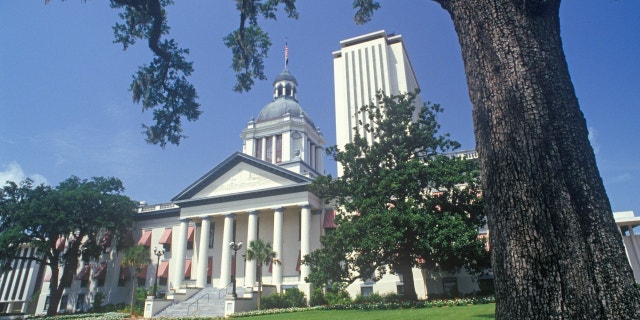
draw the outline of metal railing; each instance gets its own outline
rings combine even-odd
[[[223,288],[218,291],[218,297],[219,299],[222,298],[221,293],[223,293],[223,291],[225,295],[228,294],[229,287],[233,284],[233,281],[231,281]]]
[[[199,298],[188,306],[187,312],[187,316],[191,315],[191,311],[190,313],[191,307],[195,305],[195,310],[199,310],[199,301],[205,298],[205,297],[207,298],[207,302],[209,302],[209,293],[206,293],[206,294]]]

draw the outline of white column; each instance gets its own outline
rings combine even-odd
[[[300,240],[301,246],[301,259],[306,255],[310,253],[310,237],[311,215],[311,209],[309,205],[302,205],[301,208],[301,242]],[[309,275],[309,266],[301,264],[300,269],[301,273],[300,275],[302,280]]]
[[[249,248],[250,242],[257,240],[258,236],[258,211],[252,211],[248,213],[248,232],[246,244],[246,248]],[[245,287],[253,287],[256,281],[256,263],[255,259],[250,261],[246,261],[245,268]]]
[[[210,229],[210,225],[211,217],[204,217],[201,222],[200,235],[198,257],[198,261],[196,279],[196,284],[198,288],[202,288],[206,287],[207,281],[208,254],[209,245]]]
[[[175,251],[175,263],[174,261],[175,270],[173,274],[173,288],[180,288],[184,279],[185,264],[187,245],[187,235],[189,219],[181,219],[179,228],[178,233],[178,240],[174,249]]]
[[[231,265],[231,255],[229,245],[229,243],[233,241],[232,237],[233,235],[233,223],[234,215],[230,213],[225,215],[222,246],[220,273],[220,280],[219,287],[221,288],[225,286],[231,282],[230,263]]]
[[[273,246],[273,251],[276,252],[276,258],[282,263],[280,264],[272,264],[272,284],[277,285],[282,284],[282,274],[283,252],[283,243],[282,239],[283,231],[283,220],[284,208],[280,207],[274,209],[274,223]]]

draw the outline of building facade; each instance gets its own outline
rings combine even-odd
[[[141,273],[132,275],[121,263],[123,254],[109,250],[97,261],[87,262],[79,267],[73,284],[65,291],[59,310],[63,312],[86,310],[95,299],[96,294],[102,294],[106,303],[128,303],[133,280],[140,286],[150,288],[154,286],[156,273],[158,277],[157,288],[160,295],[178,292],[187,287],[203,287],[228,288],[234,275],[237,285],[250,292],[257,286],[259,273],[255,261],[245,260],[247,244],[259,238],[272,244],[278,263],[263,266],[262,275],[263,282],[280,290],[297,287],[310,296],[310,287],[304,280],[310,269],[301,263],[301,257],[320,247],[319,237],[332,225],[333,210],[325,207],[324,201],[308,190],[309,183],[324,171],[324,150],[326,142],[321,132],[299,103],[297,95],[297,80],[286,68],[275,79],[272,101],[265,105],[256,119],[251,119],[242,132],[243,152],[234,153],[175,196],[170,203],[141,206],[135,216],[134,240],[137,244],[149,247],[151,264]],[[49,290],[50,271],[46,269],[35,314],[46,313]],[[243,242],[245,246],[235,253],[229,246],[230,242]]]
[[[340,50],[333,52],[336,126],[336,146],[341,147],[353,141],[354,127],[361,135],[366,136],[359,122],[363,125],[370,124],[370,121],[365,114],[357,114],[360,107],[376,102],[376,93],[381,92],[387,95],[395,95],[416,91],[419,86],[401,35],[388,34],[383,30],[344,40],[340,42]],[[419,94],[416,100],[416,117],[422,102]],[[342,168],[338,164],[338,175],[342,174]],[[367,137],[371,141],[371,137]]]

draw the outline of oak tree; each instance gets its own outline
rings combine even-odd
[[[337,282],[351,283],[356,280],[379,280],[388,270],[402,276],[405,299],[417,300],[412,269],[416,267],[439,271],[456,272],[463,268],[472,272],[488,266],[488,256],[483,241],[478,239],[478,229],[485,224],[483,206],[479,190],[479,174],[476,161],[444,153],[458,147],[458,143],[438,133],[440,127],[436,119],[442,108],[436,104],[423,105],[416,116],[416,93],[386,97],[379,92],[376,102],[360,108],[358,118],[369,117],[370,125],[360,122],[354,130],[354,140],[341,148],[334,146],[327,151],[343,167],[343,174],[337,178],[321,177],[314,181],[312,190],[326,199],[332,200],[341,213],[337,221],[337,228],[321,238],[322,247],[303,259],[311,268],[311,274],[307,280],[317,286]]]
[[[132,224],[133,212],[136,204],[123,194],[124,188],[121,181],[115,178],[95,177],[89,180],[82,180],[77,177],[71,177],[54,188],[42,185],[33,186],[31,180],[26,180],[19,184],[10,182],[0,189],[0,263],[18,259],[32,259],[51,268],[50,288],[50,302],[47,315],[56,315],[63,290],[71,285],[81,260],[98,259],[106,248],[110,248],[113,242],[119,250],[129,245],[127,235]],[[35,248],[35,256],[31,257],[19,255],[19,248],[24,246]]]

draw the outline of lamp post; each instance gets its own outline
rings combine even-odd
[[[230,242],[229,246],[232,251],[233,249],[233,257],[232,284],[232,297],[235,299],[237,297],[236,288],[236,259],[237,251],[239,251],[242,247],[243,243],[241,242],[237,243],[233,242]]]
[[[155,253],[153,254],[157,256],[157,263],[155,277],[153,293],[154,298],[157,298],[157,287],[158,279],[159,265],[160,257],[164,254],[164,250],[162,249],[158,250],[157,247],[154,247],[153,252]]]

